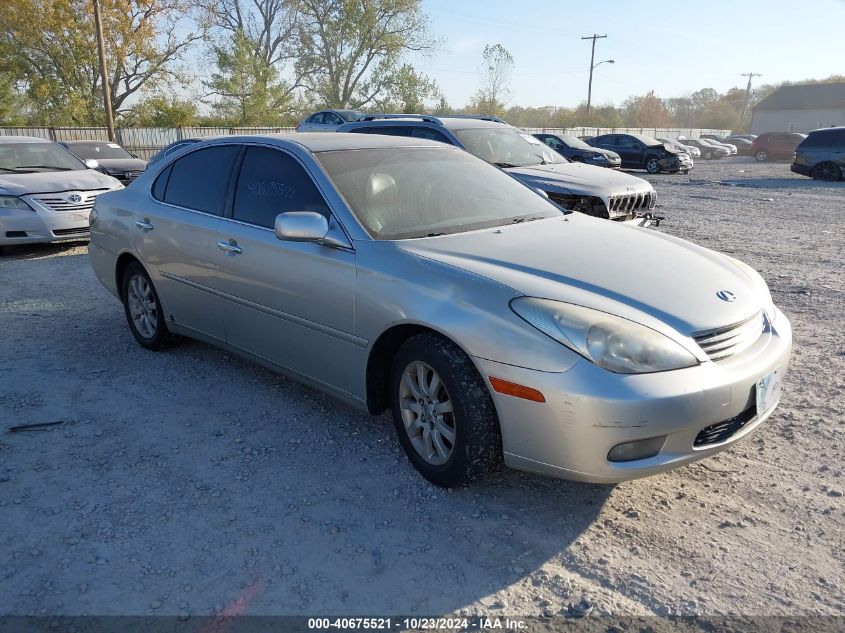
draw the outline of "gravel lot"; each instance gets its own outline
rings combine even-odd
[[[441,614],[461,611],[527,615],[554,613],[586,595],[601,613],[617,615],[845,614],[843,519],[845,412],[845,298],[842,278],[845,241],[845,183],[818,183],[789,174],[787,163],[758,164],[744,157],[710,163],[699,160],[692,174],[651,176],[667,220],[659,229],[741,258],[762,272],[795,330],[795,349],[780,408],[754,436],[718,456],[664,475],[610,487],[582,485],[506,471],[472,488],[442,491],[421,480],[402,454],[389,419],[360,415],[311,390],[204,344],[188,341],[163,353],[147,352],[134,343],[119,303],[96,282],[83,245],[12,248],[0,264],[0,614],[377,614]],[[64,420],[48,431],[7,433],[8,426]]]

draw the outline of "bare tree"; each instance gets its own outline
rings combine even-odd
[[[514,61],[511,53],[500,44],[486,45],[483,52],[483,62],[480,69],[481,77],[481,86],[474,98],[473,107],[483,114],[498,115],[502,114],[505,106],[511,96],[509,87],[514,65]]]

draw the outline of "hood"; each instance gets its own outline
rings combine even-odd
[[[610,150],[599,148],[592,148],[589,150],[581,150],[586,153],[589,152],[599,154],[604,156],[612,160],[622,160],[619,154]]]
[[[0,173],[0,195],[8,195],[19,196],[28,194],[45,193],[74,190],[107,189],[120,185],[119,181],[94,169],[81,169],[70,171],[60,171],[13,174]]]
[[[525,184],[549,192],[568,193],[600,197],[607,205],[611,196],[633,193],[649,192],[653,190],[652,185],[643,179],[624,173],[600,167],[574,163],[559,163],[526,167],[505,168],[504,170]]]
[[[488,230],[400,242],[400,248],[480,275],[511,287],[518,293],[590,307],[624,317],[665,332],[666,326],[683,335],[738,323],[762,310],[766,301],[754,280],[727,259],[713,251],[655,231],[625,226],[575,213],[564,217],[530,222]],[[722,301],[716,294],[723,290],[731,291],[737,299],[732,302]]]
[[[676,154],[686,153],[684,151],[669,144],[662,144],[658,146],[652,146],[655,147],[662,147],[667,153],[678,155]]]
[[[147,162],[141,159],[133,158],[119,158],[117,159],[97,159],[101,167],[110,172],[142,171],[146,168]]]

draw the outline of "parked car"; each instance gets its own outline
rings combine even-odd
[[[726,137],[723,142],[733,145],[736,149],[738,155],[751,155],[751,149],[752,141],[741,137]]]
[[[334,131],[341,125],[345,123],[354,121],[363,116],[363,113],[353,110],[322,110],[309,116],[297,125],[296,131],[301,132],[323,132]]]
[[[681,143],[695,147],[699,149],[701,153],[701,157],[706,160],[720,159],[730,155],[730,150],[726,147],[714,145],[710,143],[705,139],[685,139],[678,139]]]
[[[580,139],[569,135],[562,135],[542,133],[532,135],[572,162],[581,162],[592,165],[617,169],[621,169],[621,158],[617,153],[599,148],[592,147]]]
[[[99,170],[118,179],[122,184],[127,185],[131,182],[146,168],[147,162],[131,154],[118,144],[109,142],[92,140],[63,141],[59,143],[79,158],[84,160],[89,159],[97,160],[99,164]]]
[[[158,162],[164,158],[173,154],[188,146],[203,140],[202,138],[184,138],[171,143],[166,146],[151,156],[147,162],[147,167]]]
[[[129,328],[140,346],[159,351],[177,334],[201,339],[289,375],[376,415],[390,407],[400,443],[417,471],[439,486],[458,486],[485,476],[500,464],[582,481],[614,482],[665,471],[721,451],[757,429],[777,406],[791,348],[791,328],[759,274],[740,261],[673,237],[567,212],[485,161],[443,143],[385,135],[323,134],[223,137],[205,141],[148,169],[130,188],[97,199],[89,257],[97,277],[123,304]]]
[[[738,148],[733,142],[728,142],[725,138],[719,137],[713,134],[703,134],[699,137],[712,145],[723,146],[729,149],[731,155],[735,155],[738,154]]]
[[[621,156],[623,168],[644,169],[650,173],[655,174],[664,171],[672,173],[678,172],[687,173],[693,169],[693,161],[690,155],[679,151],[651,137],[634,134],[613,134],[597,135],[586,142],[592,146],[613,151]]]
[[[656,194],[651,184],[641,178],[583,164],[572,163],[529,134],[494,117],[468,115],[444,117],[435,117],[423,115],[367,115],[360,120],[340,126],[339,132],[393,135],[429,139],[457,146],[497,166],[525,184],[543,191],[555,202],[566,208],[602,218],[631,223],[637,226],[648,226],[653,220],[660,221],[652,212],[656,204]]]
[[[841,127],[814,130],[796,147],[791,168],[792,172],[826,181],[834,181],[842,179],[845,172],[845,128]]]
[[[659,137],[656,137],[658,141],[675,147],[678,151],[687,153],[693,158],[699,158],[701,154],[700,150],[696,147],[684,144],[676,139],[672,139]]]
[[[88,239],[89,213],[98,194],[122,188],[122,184],[114,178],[96,170],[97,160],[84,162],[60,145],[40,138],[20,136],[0,136],[0,247],[18,244],[55,242]]]
[[[759,161],[783,159],[791,158],[797,147],[808,135],[797,133],[764,133],[752,141],[751,154]]]

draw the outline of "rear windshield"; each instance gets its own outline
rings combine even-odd
[[[414,238],[461,232],[563,215],[561,209],[507,174],[461,150],[449,148],[404,148],[394,148],[332,151],[314,154],[360,222],[375,239],[388,240]]]
[[[87,142],[85,143],[74,143],[67,145],[71,152],[83,159],[122,159],[133,158],[130,154],[119,145],[115,143],[99,142]]]
[[[87,169],[83,163],[63,147],[55,143],[0,143],[0,173],[26,173],[79,170]]]
[[[518,129],[506,126],[480,127],[452,130],[464,145],[468,151],[484,160],[500,167],[522,167],[556,163],[567,163],[566,159],[536,138]]]

